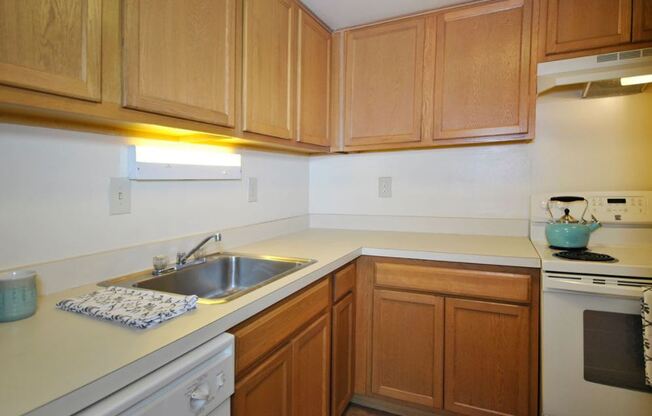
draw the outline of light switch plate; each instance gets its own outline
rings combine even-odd
[[[392,196],[392,177],[379,177],[378,180],[378,196],[381,198],[391,198]]]
[[[131,181],[127,178],[110,178],[109,201],[109,214],[114,215],[129,214],[131,211]]]
[[[257,178],[255,177],[249,177],[248,180],[248,202],[257,202],[258,189]]]

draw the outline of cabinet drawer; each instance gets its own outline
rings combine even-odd
[[[375,264],[375,283],[381,286],[467,296],[515,302],[530,302],[531,296],[531,283],[529,275],[512,273],[480,270],[458,269],[442,267],[400,264],[379,262]]]
[[[293,333],[311,320],[330,305],[329,298],[329,280],[325,279],[320,282],[277,306],[254,317],[231,331],[235,337],[236,353],[236,376],[285,340]]]
[[[334,281],[333,298],[335,302],[340,299],[353,290],[355,285],[356,271],[355,263],[352,263],[335,273],[334,277]]]

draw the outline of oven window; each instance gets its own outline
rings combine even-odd
[[[584,340],[584,377],[586,381],[624,388],[652,392],[652,388],[645,384],[642,327],[641,317],[637,315],[597,311],[585,310],[583,316]]]

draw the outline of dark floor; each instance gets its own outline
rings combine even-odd
[[[344,414],[344,416],[394,416],[393,414],[372,409],[360,406],[353,404],[351,404],[347,409]]]

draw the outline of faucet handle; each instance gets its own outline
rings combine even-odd
[[[176,257],[176,262],[179,266],[179,264],[183,264],[185,262],[184,259],[186,257],[186,253],[184,252],[177,252]]]

